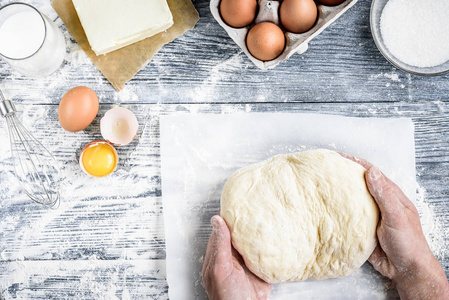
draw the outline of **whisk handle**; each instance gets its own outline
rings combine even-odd
[[[0,103],[0,113],[2,117],[5,117],[16,112],[16,109],[14,104],[9,100],[2,100]]]

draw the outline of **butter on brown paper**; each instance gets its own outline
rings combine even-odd
[[[122,90],[127,82],[139,71],[145,67],[151,60],[154,55],[160,50],[163,45],[172,41],[194,27],[199,19],[198,13],[190,0],[166,0],[169,6],[173,16],[174,25],[165,31],[153,36],[128,46],[109,53],[108,54],[96,56],[91,48],[79,19],[76,11],[71,0],[53,0],[51,4],[79,45],[114,87],[118,91]]]

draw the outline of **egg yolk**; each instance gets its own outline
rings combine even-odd
[[[117,164],[117,158],[114,149],[108,144],[97,144],[86,149],[83,154],[82,161],[85,170],[91,175],[97,177],[101,177],[106,176],[113,172]]]

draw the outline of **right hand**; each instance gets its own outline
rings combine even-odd
[[[381,217],[377,228],[378,244],[369,259],[374,268],[382,274],[394,281],[402,299],[449,299],[449,284],[443,269],[431,252],[423,233],[418,212],[414,205],[405,195],[400,188],[389,179],[378,169],[366,161],[345,155],[342,155],[360,164],[366,168],[365,179],[369,190],[380,209]]]

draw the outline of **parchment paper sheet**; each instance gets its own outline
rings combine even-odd
[[[92,50],[80,22],[76,11],[71,0],[53,0],[52,5],[72,35],[80,46],[86,53],[92,61],[110,82],[114,87],[118,91],[122,90],[127,82],[139,71],[147,65],[155,54],[160,50],[163,45],[172,41],[183,34],[188,30],[193,28],[199,19],[198,13],[190,0],[166,0],[173,15],[174,25],[165,31],[136,43],[109,53],[105,55],[96,56]],[[127,1],[122,1],[125,5]]]
[[[218,212],[222,187],[230,175],[238,169],[248,164],[258,162],[277,154],[294,152],[314,148],[328,148],[365,158],[376,165],[401,186],[412,200],[416,193],[414,131],[414,127],[411,119],[351,118],[327,115],[304,114],[264,113],[262,114],[235,114],[215,115],[191,114],[164,116],[161,121],[162,191],[166,232],[167,260],[167,275],[170,299],[207,299],[201,280],[201,268],[208,238],[211,231],[210,218]],[[367,262],[362,268],[346,278],[273,285],[271,299],[397,299],[397,294]]]

